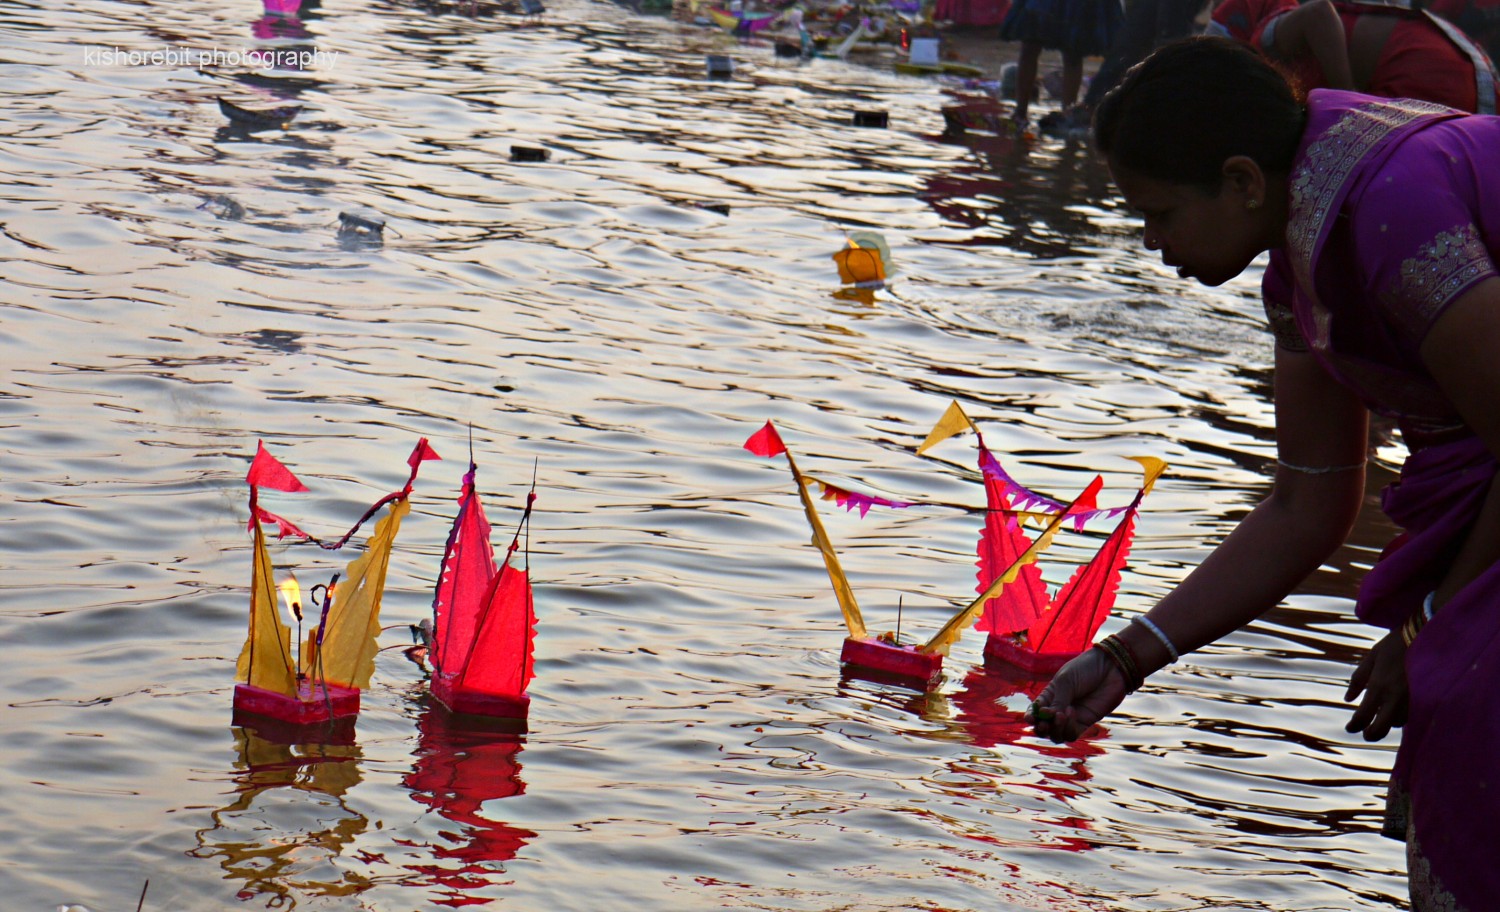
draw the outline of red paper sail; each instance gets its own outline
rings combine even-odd
[[[431,655],[434,668],[431,691],[442,703],[455,712],[524,719],[529,702],[526,691],[534,675],[533,658],[535,612],[528,570],[511,564],[522,530],[528,522],[535,493],[529,494],[527,505],[503,565],[497,569],[489,537],[491,528],[474,487],[475,468],[472,464],[459,498],[459,512],[451,530],[434,599],[434,625]]]
[[[1079,503],[1070,514],[1083,522],[1101,516],[1122,515],[1118,524],[1089,562],[1079,568],[1055,596],[1049,599],[1038,566],[1024,568],[1015,585],[1006,588],[987,604],[977,628],[990,634],[985,654],[1039,675],[1049,673],[1089,647],[1113,605],[1134,532],[1135,516],[1161,467],[1159,460],[1144,460],[1147,479],[1128,506],[1105,511]],[[986,470],[987,517],[978,547],[978,589],[983,592],[999,571],[1030,544],[1012,508],[1007,482]],[[982,462],[998,464],[981,443]]]

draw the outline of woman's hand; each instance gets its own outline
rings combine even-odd
[[[1392,631],[1374,646],[1359,664],[1351,677],[1344,700],[1352,701],[1363,692],[1364,698],[1346,726],[1346,731],[1353,733],[1362,732],[1365,741],[1376,741],[1385,737],[1392,727],[1402,727],[1407,720],[1408,704],[1408,690],[1405,666],[1406,647],[1398,631]]]
[[[1033,724],[1037,735],[1059,743],[1074,741],[1121,703],[1127,692],[1123,674],[1100,649],[1092,648],[1067,663],[1044,689],[1028,710],[1027,717]]]

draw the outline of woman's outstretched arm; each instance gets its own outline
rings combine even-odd
[[[1146,615],[1184,654],[1247,624],[1280,601],[1343,542],[1359,510],[1364,488],[1363,466],[1368,446],[1366,408],[1349,392],[1330,378],[1310,354],[1277,349],[1274,393],[1280,463],[1273,490],[1189,576]],[[1037,733],[1056,741],[1073,741],[1123,700],[1126,686],[1123,674],[1098,650],[1091,650],[1065,666],[1039,696],[1034,711]],[[1167,664],[1170,657],[1164,645],[1144,625],[1130,624],[1118,634],[1147,674]]]

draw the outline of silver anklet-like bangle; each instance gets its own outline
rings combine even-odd
[[[1318,475],[1350,471],[1366,467],[1366,462],[1337,466],[1304,466],[1288,462],[1279,458],[1277,458],[1277,466],[1293,471],[1305,474]]]
[[[1153,622],[1144,616],[1138,616],[1132,619],[1132,623],[1139,623],[1157,638],[1167,650],[1172,662],[1178,661],[1180,657],[1178,650],[1165,633]]]

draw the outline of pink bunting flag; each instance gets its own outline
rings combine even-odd
[[[764,426],[746,441],[744,448],[757,455],[768,458],[774,457],[785,453],[786,449],[778,433],[769,420]]]
[[[910,502],[902,502],[857,492],[824,482],[816,481],[822,492],[822,499],[833,501],[850,512],[858,509],[861,519],[865,517],[872,506],[881,506],[893,508],[904,508],[914,505]]]
[[[1008,474],[986,446],[981,441],[979,448],[979,460],[987,489],[994,488],[994,493],[1001,494],[1013,503],[1015,510],[1057,513],[1067,509],[1067,504],[1029,489],[1017,482]],[[1082,531],[1087,523],[1097,518],[1113,518],[1131,508],[1127,506],[1100,509],[1090,497],[1086,502],[1076,502],[1068,513],[1075,531]]]
[[[251,487],[263,487],[286,492],[299,492],[308,490],[289,469],[266,450],[262,441],[258,441],[258,449],[245,480]]]

